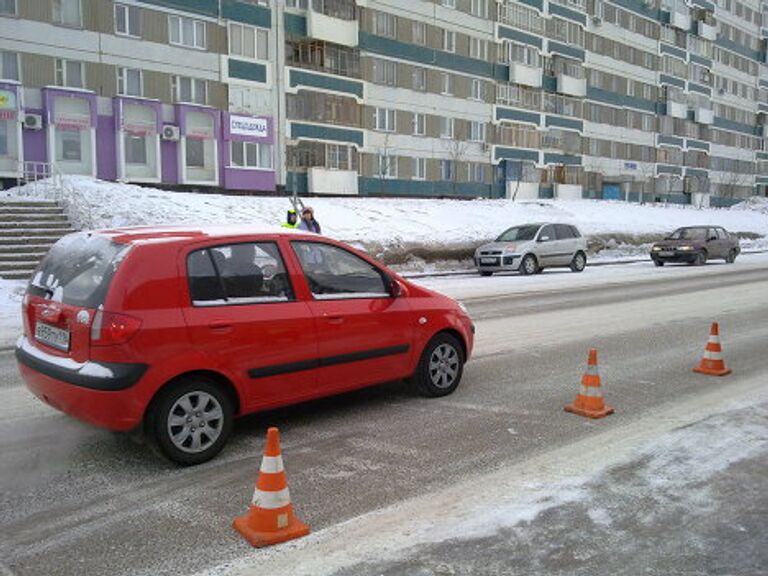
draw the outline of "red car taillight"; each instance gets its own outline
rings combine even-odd
[[[128,315],[105,311],[100,308],[97,311],[91,326],[91,344],[97,346],[104,346],[122,344],[130,340],[141,327],[141,320]]]

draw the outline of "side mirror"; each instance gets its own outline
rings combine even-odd
[[[400,283],[395,279],[391,277],[389,284],[389,293],[392,298],[397,298],[403,295],[404,290]]]
[[[713,241],[717,240],[717,237],[715,236],[713,236],[709,238],[709,241]]]
[[[550,237],[548,236],[541,236],[538,241],[541,242],[546,242],[550,240]]]

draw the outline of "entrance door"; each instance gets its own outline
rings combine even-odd
[[[619,185],[615,184],[603,184],[602,195],[604,200],[623,200],[621,190]]]

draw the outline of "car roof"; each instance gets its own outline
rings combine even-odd
[[[182,243],[194,241],[218,238],[235,238],[239,236],[253,237],[262,235],[272,237],[285,236],[311,238],[318,238],[318,235],[300,230],[277,227],[268,227],[245,224],[225,225],[207,224],[203,225],[173,225],[122,227],[107,229],[95,230],[90,233],[106,236],[116,243],[129,244]]]

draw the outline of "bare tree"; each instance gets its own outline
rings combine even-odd
[[[726,173],[726,176],[720,181],[719,190],[719,195],[724,198],[733,199],[738,193],[739,189],[751,183],[753,175],[742,172],[736,172],[732,171]]]
[[[377,148],[377,154],[374,159],[375,165],[375,174],[379,181],[380,194],[384,195],[386,191],[386,180],[390,177],[391,171],[391,163],[393,160],[390,156],[391,149],[390,142],[390,134],[385,132],[383,145]],[[382,158],[385,158],[386,170],[382,170]]]
[[[445,143],[448,154],[452,163],[451,183],[453,196],[457,196],[458,178],[458,164],[465,159],[471,143],[454,137]]]

